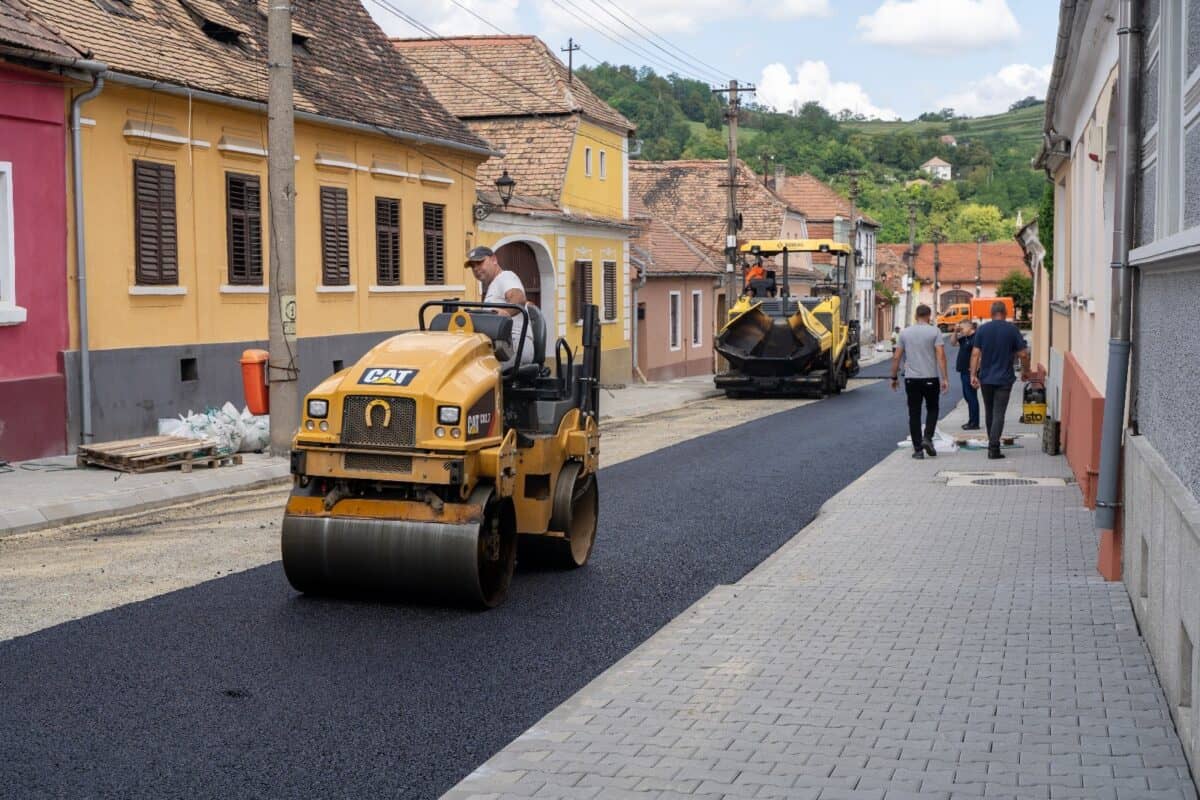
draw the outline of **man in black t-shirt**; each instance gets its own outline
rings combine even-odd
[[[998,301],[991,304],[992,321],[980,327],[975,335],[970,365],[971,385],[982,390],[989,446],[988,459],[1005,458],[1000,449],[1005,414],[1015,377],[1013,369],[1014,357],[1020,357],[1022,381],[1029,378],[1030,358],[1028,346],[1019,329],[1006,319],[1007,308],[1003,302]]]
[[[959,374],[962,392],[968,408],[968,422],[962,426],[962,430],[980,430],[980,420],[978,390],[971,384],[970,367],[976,329],[976,323],[968,320],[960,323],[950,335],[951,343],[957,345],[959,349],[956,357],[956,370]]]

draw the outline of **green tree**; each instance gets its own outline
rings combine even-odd
[[[1009,237],[1011,225],[1004,219],[999,208],[992,205],[966,204],[958,209],[952,237],[964,241],[976,240],[981,235],[993,242]]]
[[[718,159],[727,157],[727,138],[719,132],[706,128],[701,132],[693,131],[691,136],[684,148],[682,156],[689,159]]]
[[[1022,317],[1028,319],[1031,313],[1033,305],[1033,282],[1027,272],[1014,270],[1002,279],[997,288],[998,296],[1012,298],[1015,308],[1020,311]]]
[[[1053,183],[1046,182],[1037,215],[1039,238],[1046,251],[1043,262],[1044,268],[1048,274],[1052,274],[1054,267],[1053,257],[1054,253],[1055,205],[1055,193]]]

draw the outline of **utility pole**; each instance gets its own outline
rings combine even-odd
[[[912,325],[914,316],[913,287],[915,281],[916,237],[916,205],[913,201],[908,204],[908,216],[910,239],[910,246],[908,252],[908,276],[905,312],[905,326]]]
[[[568,42],[568,46],[565,48],[560,48],[560,52],[564,52],[568,54],[568,73],[569,77],[568,82],[573,84],[573,54],[581,49],[580,45],[574,43],[573,37],[569,37]]]
[[[849,262],[847,266],[847,298],[851,307],[851,320],[859,320],[858,295],[858,261],[859,255],[858,242],[857,201],[860,195],[859,177],[862,173],[856,170],[848,171],[850,179],[850,188],[849,192],[850,204],[850,240],[851,252]]]
[[[296,333],[295,260],[294,114],[292,36],[290,0],[269,0],[268,23],[268,63],[269,85],[268,110],[268,167],[270,236],[269,317],[268,324],[269,346],[268,378],[270,390],[270,453],[276,457],[290,454],[292,436],[299,427],[300,413]]]
[[[727,307],[731,307],[738,293],[736,267],[737,236],[739,229],[736,194],[737,190],[737,139],[738,113],[740,105],[739,92],[752,92],[756,88],[740,86],[738,80],[730,80],[728,88],[711,90],[715,93],[728,93],[726,116],[729,132],[728,155],[728,180],[726,260],[725,292]]]
[[[944,239],[942,232],[939,228],[934,228],[931,233],[934,248],[933,271],[934,275],[933,280],[933,297],[932,308],[934,317],[938,316],[939,310],[940,272],[941,263],[940,260],[939,245]]]
[[[763,186],[770,188],[769,178],[770,168],[770,163],[774,161],[774,156],[764,151],[761,155],[763,170]],[[780,187],[776,186],[775,188],[777,191]]]
[[[982,245],[987,239],[986,234],[980,234],[977,238],[977,259],[976,270],[975,297],[980,299],[982,290]]]

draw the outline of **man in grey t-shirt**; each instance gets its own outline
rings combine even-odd
[[[941,333],[931,323],[931,309],[922,303],[915,310],[915,324],[902,331],[892,360],[891,381],[893,391],[898,390],[899,370],[903,361],[911,440],[914,448],[913,458],[922,459],[927,455],[934,458],[937,454],[932,441],[939,414],[939,391],[944,394],[949,390],[947,361]],[[921,424],[921,405],[926,407],[925,424]]]

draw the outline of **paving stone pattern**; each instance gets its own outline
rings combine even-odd
[[[1041,455],[1032,436],[1004,462],[989,462],[976,450],[919,462],[898,451],[830,501],[816,521],[737,584],[716,589],[465,779],[445,796],[450,800],[494,798],[887,798],[1118,798],[1196,798],[1196,794],[1149,655],[1137,631],[1124,587],[1096,576],[1093,522],[1076,487],[947,487],[938,470],[1008,469],[1029,476],[1070,476],[1063,459]],[[961,408],[943,424],[957,431]]]

